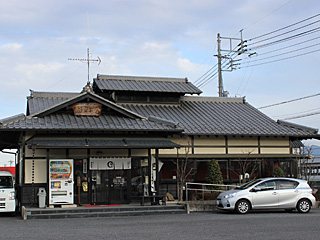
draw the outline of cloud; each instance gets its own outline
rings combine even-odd
[[[13,113],[25,103],[25,96],[29,88],[44,91],[80,91],[87,79],[87,69],[86,64],[68,61],[68,58],[85,58],[87,47],[91,50],[93,59],[98,55],[102,60],[101,65],[92,64],[90,68],[91,78],[98,74],[141,75],[177,77],[187,77],[193,82],[216,64],[216,37],[218,32],[224,37],[239,37],[239,30],[244,28],[243,34],[246,39],[268,32],[315,14],[315,7],[319,2],[312,0],[307,5],[297,1],[277,0],[242,1],[228,0],[191,0],[187,2],[183,0],[139,0],[135,1],[125,0],[92,1],[88,0],[32,0],[26,1],[12,0],[2,2],[0,12],[0,54],[0,73],[3,80],[0,97],[1,102],[16,102],[15,107],[11,107]],[[314,93],[318,85],[318,73],[316,63],[320,60],[317,54],[298,59],[277,64],[223,73],[225,90],[229,91],[232,97],[245,84],[247,97],[253,105],[265,105],[280,97],[284,100]],[[212,79],[202,90],[209,95],[216,95],[216,79]],[[253,74],[243,74],[251,70]],[[7,115],[4,110],[0,114]]]
[[[0,50],[1,52],[12,53],[16,52],[22,49],[23,45],[19,43],[8,43],[6,44],[0,45]]]
[[[196,71],[199,69],[199,65],[197,64],[192,63],[189,59],[183,58],[178,58],[177,61],[177,65],[179,69],[184,72],[189,73]]]

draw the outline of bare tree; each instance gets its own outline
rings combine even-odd
[[[312,146],[305,146],[303,149],[303,158],[300,159],[300,172],[301,176],[309,182],[312,174],[312,164],[314,161],[314,157],[312,153],[313,149],[312,150]]]
[[[193,165],[195,160],[189,159],[189,157],[191,150],[191,145],[189,142],[188,145],[184,147],[185,152],[182,157],[181,155],[180,157],[179,150],[177,150],[177,158],[175,162],[174,163],[176,164],[177,178],[178,199],[179,201],[183,201],[183,192],[187,179],[195,173],[195,169]]]
[[[232,170],[235,174],[245,176],[246,173],[249,174],[250,178],[253,178],[251,177],[256,175],[255,174],[257,171],[259,167],[259,161],[258,163],[257,159],[249,159],[250,154],[252,154],[252,152],[248,152],[247,158],[243,159],[238,159],[237,162],[239,166],[239,168],[234,170]]]

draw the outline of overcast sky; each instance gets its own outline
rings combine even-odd
[[[217,49],[217,33],[224,37],[240,38],[240,30],[243,29],[243,40],[250,39],[297,22],[320,13],[320,2],[316,0],[154,0],[107,0],[103,1],[87,0],[32,0],[24,1],[14,0],[6,1],[2,0],[0,11],[0,69],[1,79],[0,98],[1,104],[0,119],[20,113],[25,113],[26,101],[30,89],[37,91],[63,91],[80,92],[87,80],[87,70],[85,62],[68,61],[68,58],[86,58],[86,49],[90,48],[92,58],[99,56],[102,60],[100,65],[92,64],[90,78],[101,74],[176,77],[187,77],[191,82],[195,82],[218,61],[215,56]],[[257,107],[319,93],[319,72],[320,52],[315,52],[304,56],[254,67],[243,68],[230,72],[223,72],[224,88],[232,96],[244,96],[251,105]],[[285,118],[315,109],[320,111],[318,104],[320,96],[309,99],[262,110],[273,119]],[[320,129],[319,114],[289,121]],[[204,96],[217,96],[217,77],[201,87]],[[320,49],[318,45],[298,52],[303,53]],[[319,33],[296,41],[306,41],[320,36]],[[287,42],[273,49],[288,47],[293,42]],[[270,49],[256,50],[258,55]],[[319,44],[320,40],[308,44]],[[318,22],[313,27],[320,27]],[[312,20],[318,21],[319,17]]]

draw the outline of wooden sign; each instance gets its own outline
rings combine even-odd
[[[102,109],[102,105],[98,103],[77,103],[72,106],[74,113],[75,116],[96,116],[96,117],[101,115]]]

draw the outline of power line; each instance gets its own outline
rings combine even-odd
[[[202,79],[204,80],[196,85],[199,88],[204,86],[210,82],[213,78],[214,77],[218,74],[218,69],[216,69],[215,72],[214,72],[209,76],[206,77],[208,78]],[[228,60],[224,60],[224,62],[222,64],[222,68],[224,70],[223,68],[227,66],[229,62]],[[217,66],[217,65],[218,64],[214,65]]]
[[[301,23],[317,17],[320,16],[320,14],[316,14],[316,15],[310,17],[302,20],[298,22],[291,24],[285,27],[280,28],[276,30],[269,32],[253,38],[249,39],[248,40],[248,41],[252,41],[252,40],[260,38],[283,30],[299,24]]]
[[[298,38],[304,37],[308,35],[313,34],[320,31],[320,27],[316,27],[284,38],[279,39],[259,45],[256,44],[260,43],[265,42],[272,39],[277,38],[311,26],[319,22],[320,20],[316,20],[312,22],[303,25],[290,30],[289,28],[308,21],[317,17],[320,16],[320,14],[315,15],[310,17],[289,25],[256,37],[250,39],[246,41],[242,41],[242,30],[240,42],[235,48],[230,47],[228,55],[224,56],[217,54],[221,57],[219,58],[228,59],[223,62],[224,65],[223,68],[221,63],[216,70],[217,64],[212,67],[205,73],[199,78],[195,82],[196,86],[201,87],[207,84],[215,76],[220,72],[220,75],[222,70],[226,71],[228,68],[231,71],[237,69],[234,67],[240,63],[234,64],[235,59],[241,54],[247,52],[247,53],[253,50],[268,47]],[[320,49],[318,49],[300,54],[295,55],[270,61],[268,61],[256,64],[251,64],[254,62],[262,61],[267,59],[274,58],[299,51],[303,50],[320,45],[320,43],[308,46],[297,49],[283,53],[247,62],[241,64],[250,64],[245,66],[237,68],[245,68],[267,64],[297,57],[309,54],[320,51]],[[245,45],[246,42],[251,41],[262,38],[275,33],[285,30],[285,29],[289,29],[287,32],[280,33],[275,36],[266,38],[249,44],[249,46],[253,46],[249,49],[247,49],[247,45]],[[287,48],[295,46],[320,38],[319,36],[315,38],[311,39],[285,47],[278,49],[279,50],[283,50]],[[262,53],[261,55],[269,54],[278,50],[273,50],[266,53]],[[226,39],[230,39],[230,46],[232,40],[237,40],[234,38],[223,38]],[[229,64],[231,65],[226,69],[225,67]],[[239,59],[235,61],[239,61],[243,59]],[[253,56],[250,53],[249,56]],[[220,95],[220,88],[219,93]]]
[[[257,108],[258,109],[262,109],[271,107],[280,105],[289,103],[302,100],[309,98],[316,97],[316,96],[320,96],[320,93],[318,93],[316,94],[310,95],[303,97],[298,98],[290,100],[277,103],[264,106]]]
[[[304,114],[293,117],[285,118],[281,120],[289,120],[301,118],[312,116],[320,114],[320,111],[316,112],[307,114]]]
[[[293,35],[282,39],[276,40],[272,42],[267,43],[250,48],[248,49],[251,51],[257,49],[271,46],[277,44],[287,41],[302,37],[315,33],[320,31],[320,27],[318,27],[307,31]]]
[[[313,44],[302,48],[296,49],[282,53],[271,56],[258,59],[250,61],[251,62],[243,62],[240,64],[245,64],[250,63],[257,62],[268,59],[277,57],[285,55],[296,52],[304,50],[310,48],[320,45],[320,43],[315,43],[317,44]]]
[[[266,52],[262,53],[260,53],[254,56],[260,56],[269,54],[274,52],[278,52],[282,50],[296,46],[301,45],[305,43],[310,42],[316,40],[320,38],[320,36],[310,39],[300,42],[296,43],[297,44],[292,44],[292,45],[276,49]],[[249,58],[251,58],[250,56]]]
[[[298,115],[302,114],[312,112],[316,110],[319,110],[320,108],[315,108],[313,109],[308,110],[300,112],[299,112],[288,114],[279,115],[275,116],[271,116],[274,118],[278,118],[287,117],[294,116],[300,114]]]
[[[304,28],[307,27],[308,27],[316,23],[320,22],[320,20],[316,20],[318,21],[315,21],[306,25],[293,29],[284,33],[279,34],[275,36],[270,37],[256,42],[249,45],[259,44],[257,43],[259,43],[270,40],[271,39],[272,39],[288,34]]]
[[[290,59],[306,55],[313,53],[318,52],[320,51],[320,49],[315,49],[317,50],[307,52],[305,53],[299,54],[284,58],[278,59],[271,61],[269,61],[257,64],[248,65],[243,67],[239,67],[239,69],[241,69],[251,67],[263,65],[272,63],[281,61]]]
[[[215,77],[216,76],[218,72],[216,72],[214,73],[208,77],[206,81],[205,81],[196,87],[198,87],[199,88],[206,85],[208,83],[210,83],[208,82],[214,78],[212,77]]]
[[[209,75],[212,70],[218,65],[216,64],[213,66],[206,72],[193,83],[196,84],[200,83],[203,79],[201,79],[208,76],[206,75]]]

